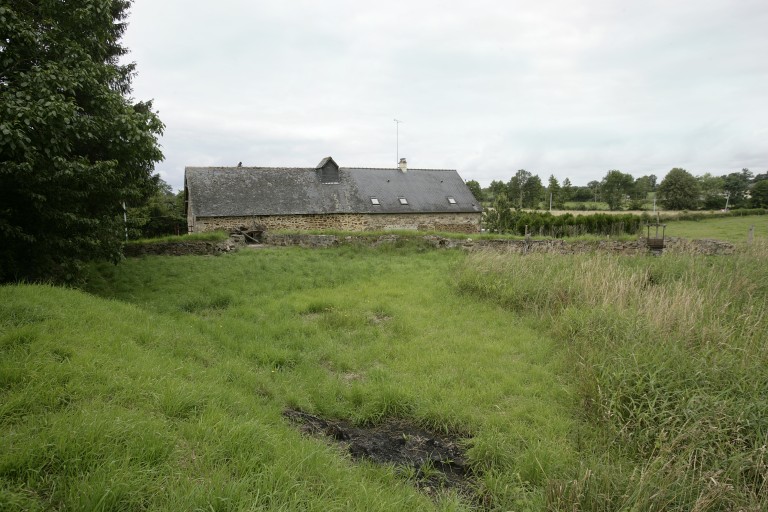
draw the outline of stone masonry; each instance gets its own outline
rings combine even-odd
[[[298,231],[332,229],[343,231],[368,231],[402,229],[409,230],[475,233],[480,231],[481,213],[417,213],[413,214],[325,214],[220,217],[196,217],[193,232],[203,232],[219,230],[233,231],[243,226],[262,226],[266,231],[287,230]]]

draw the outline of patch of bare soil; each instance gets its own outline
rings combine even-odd
[[[338,443],[346,448],[351,456],[356,459],[367,459],[380,464],[392,464],[402,470],[403,474],[412,479],[419,488],[430,495],[442,489],[453,489],[469,497],[472,493],[472,473],[459,442],[459,438],[433,432],[414,426],[402,420],[391,419],[377,425],[357,427],[344,420],[328,420],[298,410],[288,409],[282,414],[297,425],[304,433],[316,436],[323,436]]]

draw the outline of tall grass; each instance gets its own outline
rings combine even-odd
[[[576,459],[569,406],[573,392],[561,375],[561,352],[554,343],[497,306],[456,292],[450,270],[465,257],[460,251],[425,251],[418,243],[401,247],[342,247],[324,250],[289,248],[242,251],[217,257],[150,257],[91,267],[88,292],[39,286],[0,286],[0,510],[473,510],[477,503],[447,491],[434,493],[436,501],[418,491],[394,468],[354,463],[344,451],[298,433],[280,414],[287,406],[368,426],[393,417],[461,436],[468,450],[467,460],[479,475],[473,487],[490,510],[540,510],[545,506],[547,481],[566,479]]]
[[[226,240],[229,236],[228,232],[224,231],[209,231],[211,232],[192,233],[180,235],[169,235],[151,238],[145,238],[127,241],[126,243],[130,245],[142,244],[161,243],[186,242],[197,241],[221,241]]]
[[[766,317],[768,300],[768,244],[758,243],[736,256],[724,258],[686,256],[620,257],[596,254],[565,258],[547,255],[518,256],[487,253],[472,255],[459,270],[458,281],[462,290],[482,296],[537,319],[568,348],[573,372],[581,397],[583,418],[597,429],[584,472],[571,481],[553,486],[548,495],[553,508],[563,510],[762,510],[768,505],[768,322]],[[601,441],[608,448],[603,452],[596,448]]]
[[[768,291],[767,247],[759,244],[733,257],[639,257],[471,254],[425,250],[418,242],[372,248],[349,246],[320,250],[289,248],[243,251],[218,257],[150,257],[91,267],[87,292],[42,286],[0,286],[0,510],[473,510],[765,510],[768,372],[766,306]],[[436,501],[414,489],[394,468],[353,463],[343,451],[299,433],[280,416],[286,406],[370,426],[392,416],[464,437],[478,500],[469,502],[450,492],[438,493]]]

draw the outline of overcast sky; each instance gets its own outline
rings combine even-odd
[[[694,174],[735,172],[746,166],[756,173],[768,171],[768,0],[537,0],[409,1],[323,0],[223,0],[192,3],[180,0],[134,0],[124,41],[138,66],[133,95],[137,100],[152,100],[167,128],[161,142],[166,159],[156,169],[176,189],[182,188],[184,166],[232,165],[312,167],[329,154],[340,166],[395,167],[397,155],[395,118],[399,119],[399,157],[407,157],[410,168],[456,168],[465,180],[475,179],[485,187],[493,180],[508,181],[517,169],[526,169],[546,180],[550,174],[578,185],[603,177],[612,168],[638,176],[652,173],[661,177],[673,167],[684,167]]]

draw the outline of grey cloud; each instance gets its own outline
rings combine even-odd
[[[182,184],[184,166],[244,161],[254,165],[310,165],[331,153],[341,165],[395,165],[395,117],[402,119],[400,153],[419,166],[457,168],[467,180],[507,180],[516,169],[526,168],[545,177],[552,173],[580,184],[603,176],[608,169],[617,168],[637,175],[653,172],[660,176],[674,166],[687,166],[693,173],[728,172],[747,166],[763,172],[768,166],[764,120],[768,115],[768,59],[768,5],[764,1],[738,0],[615,2],[606,0],[518,2],[487,0],[454,4],[424,0],[373,3],[336,0],[265,2],[230,0],[193,6],[175,0],[136,0],[125,41],[138,65],[134,94],[139,99],[154,98],[168,129],[162,141],[167,160],[157,167],[176,189]]]

